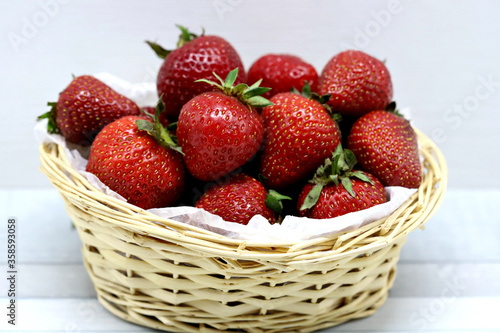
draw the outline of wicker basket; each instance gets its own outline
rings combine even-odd
[[[310,332],[373,314],[384,302],[393,283],[400,251],[408,233],[420,227],[434,214],[443,200],[447,181],[447,167],[441,152],[429,138],[417,130],[423,158],[425,175],[419,190],[388,218],[379,220],[357,230],[301,242],[272,244],[231,239],[193,226],[161,218],[134,206],[109,197],[96,189],[85,179],[72,169],[62,148],[54,144],[41,144],[41,169],[59,191],[64,199],[67,211],[78,231],[83,244],[82,251],[85,265],[96,289],[99,301],[113,314],[130,322],[157,329],[176,332]]]

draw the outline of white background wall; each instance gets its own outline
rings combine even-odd
[[[231,42],[240,54],[247,69],[256,58],[266,53],[293,53],[313,64],[319,72],[332,56],[346,48],[357,48],[386,61],[393,79],[396,100],[400,107],[411,107],[415,124],[437,142],[446,156],[450,170],[450,188],[500,188],[500,177],[491,175],[499,165],[500,123],[500,1],[406,1],[402,0],[350,1],[315,0],[311,1],[260,0],[118,1],[31,0],[3,2],[0,17],[0,105],[1,119],[0,142],[0,187],[49,187],[49,183],[38,170],[38,147],[33,135],[36,116],[47,110],[46,101],[54,101],[74,75],[108,72],[131,82],[153,82],[161,62],[143,41],[147,39],[155,40],[170,48],[174,47],[178,34],[175,24],[182,24],[197,32],[204,26],[208,34],[218,34]]]

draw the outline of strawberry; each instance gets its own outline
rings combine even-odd
[[[201,180],[215,180],[231,172],[245,164],[259,149],[261,145],[264,131],[262,121],[259,114],[253,107],[263,107],[269,105],[269,101],[259,95],[269,88],[258,87],[260,81],[250,87],[245,84],[240,84],[233,87],[237,74],[238,68],[230,72],[224,81],[214,74],[222,84],[218,84],[204,79],[200,81],[214,86],[221,91],[205,92],[195,97],[184,105],[179,116],[177,127],[177,135],[178,141],[184,153],[184,160],[189,171],[193,176]]]
[[[92,143],[93,139],[102,128],[115,120],[128,115],[140,115],[139,107],[131,100],[117,92],[99,80],[91,76],[83,75],[84,76],[75,77],[60,95],[57,103],[48,103],[51,108],[51,110],[37,119],[49,118],[48,129],[49,133],[60,133],[70,142],[88,146]]]
[[[332,218],[352,212],[358,211],[387,202],[384,186],[376,177],[368,173],[353,169],[354,165],[357,163],[354,154],[348,150],[343,150],[340,144],[339,144],[331,159],[327,159],[324,165],[320,167],[311,182],[305,185],[298,198],[297,205],[299,212],[299,216],[320,219]]]
[[[316,91],[318,79],[318,75],[314,67],[297,56],[286,54],[268,54],[261,57],[255,61],[248,71],[248,82],[255,82],[262,78],[262,85],[272,89],[264,94],[263,97],[270,98],[278,93],[291,91],[292,88],[301,89],[307,81],[312,91]]]
[[[109,124],[101,130],[92,144],[89,159],[86,170],[97,176],[105,185],[125,198],[128,202],[144,209],[164,207],[172,205],[178,198],[183,190],[184,182],[184,166],[179,148],[159,122],[159,115],[163,107],[161,101],[156,111],[154,122],[144,119],[144,116],[125,116]]]
[[[272,188],[284,188],[310,175],[331,155],[340,141],[340,132],[335,121],[323,105],[329,96],[321,97],[310,92],[310,87],[306,84],[303,90],[303,94],[288,92],[277,94],[269,100],[275,105],[265,107],[261,113],[265,129],[263,149],[261,157],[260,172],[265,179],[265,184]]]
[[[197,79],[211,79],[213,71],[223,78],[234,68],[239,68],[237,83],[246,82],[246,77],[243,64],[238,53],[228,41],[218,36],[198,36],[189,32],[186,28],[178,26],[181,30],[180,39],[175,50],[171,51],[166,50],[154,42],[147,42],[164,61],[158,73],[157,80],[157,89],[166,106],[166,115],[172,119],[176,119],[183,105],[195,96],[213,89],[207,84],[194,83]]]
[[[408,121],[401,116],[395,113],[387,111],[373,111],[357,119],[352,127],[347,139],[349,148],[353,151],[363,169],[373,174],[386,186],[401,186],[409,188],[418,188],[422,180],[422,168],[419,156],[418,143],[416,134]]]
[[[257,180],[245,174],[242,173],[231,176],[225,181],[210,187],[201,197],[196,203],[195,207],[203,209],[221,217],[226,221],[240,223],[246,225],[252,217],[259,214],[268,219],[271,224],[277,221],[276,214],[270,201],[273,200],[278,203],[280,199],[291,199],[288,197],[280,196],[275,192],[267,193],[263,185]]]
[[[342,52],[330,59],[324,68],[319,78],[319,93],[332,95],[328,103],[331,106],[332,110],[345,115],[356,116],[360,116],[374,110],[382,110],[386,108],[391,101],[393,96],[393,89],[390,74],[384,63],[361,51],[356,51],[351,50]]]

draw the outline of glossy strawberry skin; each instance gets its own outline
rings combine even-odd
[[[265,184],[272,188],[279,189],[289,186],[306,177],[316,170],[324,161],[328,157],[330,157],[340,141],[340,133],[336,123],[320,103],[298,94],[290,93],[280,93],[271,98],[272,105],[264,108],[261,114],[265,127],[264,141],[260,167],[260,172],[266,179]]]
[[[348,137],[348,146],[355,155],[362,168],[375,176],[386,186],[401,186],[409,188],[418,188],[422,179],[422,168],[419,156],[417,135],[407,120],[393,113],[386,111],[373,111],[358,119],[354,124]]]
[[[393,88],[390,74],[384,63],[361,51],[348,50],[340,53],[332,58],[325,66],[319,78],[319,92],[321,95],[328,94],[333,94],[328,103],[334,111],[345,115],[354,116],[360,116],[374,110],[384,110],[392,100],[393,94]]]
[[[340,182],[339,186],[332,183],[323,187],[319,198],[315,206],[309,209],[301,210],[300,209],[306,197],[315,185],[310,183],[306,184],[299,196],[297,204],[299,216],[320,219],[332,218],[349,213],[358,211],[369,208],[376,205],[384,203],[387,201],[384,187],[378,179],[365,171],[366,176],[373,182],[373,185],[367,182],[362,181],[356,178],[351,178],[355,198],[349,193]]]
[[[211,91],[212,87],[209,84],[194,82],[199,79],[209,79],[213,78],[213,71],[221,77],[225,77],[232,69],[239,68],[239,74],[236,83],[242,83],[246,82],[246,75],[244,70],[244,66],[237,52],[229,42],[217,36],[200,36],[188,42],[181,47],[171,52],[165,59],[158,73],[157,80],[157,88],[159,96],[161,96],[166,107],[166,115],[171,119],[176,119],[183,105],[195,96],[207,91]]]
[[[197,202],[195,206],[221,217],[226,221],[240,223],[246,225],[253,216],[260,214],[272,223],[276,221],[275,213],[269,208],[265,204],[267,194],[263,185],[255,179],[245,174],[240,173],[232,176],[226,181],[213,186],[206,191]]]
[[[267,54],[256,60],[248,70],[248,82],[255,82],[262,78],[262,86],[271,88],[271,90],[262,95],[263,97],[270,98],[274,95],[283,92],[289,92],[293,87],[300,91],[303,87],[305,82],[308,82],[313,92],[317,91],[318,75],[315,69],[311,64],[307,63],[297,56],[286,54]]]
[[[201,93],[185,104],[180,113],[177,128],[177,138],[184,154],[184,158],[187,168],[193,176],[201,180],[215,180],[231,172],[245,164],[259,149],[261,145],[264,131],[262,121],[259,114],[255,109],[243,104],[236,98],[217,91]]]
[[[105,185],[125,198],[128,202],[144,209],[167,207],[175,203],[183,190],[184,182],[184,167],[181,154],[170,149],[162,147],[159,143],[144,131],[138,131],[135,121],[145,117],[139,116],[126,116],[108,125],[101,131],[93,142],[86,170],[97,176]]]
[[[87,146],[91,144],[94,138],[103,127],[117,119],[129,115],[138,115],[140,112],[138,106],[131,100],[117,92],[99,80],[91,76],[85,75],[74,78],[73,80],[60,95],[56,107],[56,120],[60,133],[70,142]]]

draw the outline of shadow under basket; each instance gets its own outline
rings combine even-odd
[[[435,213],[443,200],[447,181],[447,168],[445,160],[438,148],[427,136],[417,130],[424,169],[423,181],[418,191],[390,216],[356,230],[296,243],[264,243],[231,239],[194,226],[161,218],[135,206],[110,197],[95,188],[71,167],[62,148],[55,144],[42,144],[40,148],[41,170],[47,176],[63,197],[67,212],[76,226],[83,245],[82,249],[85,266],[103,306],[120,318],[146,327],[175,332],[310,332],[371,315],[385,302],[396,275],[396,266],[401,249],[409,232],[419,228]]]

